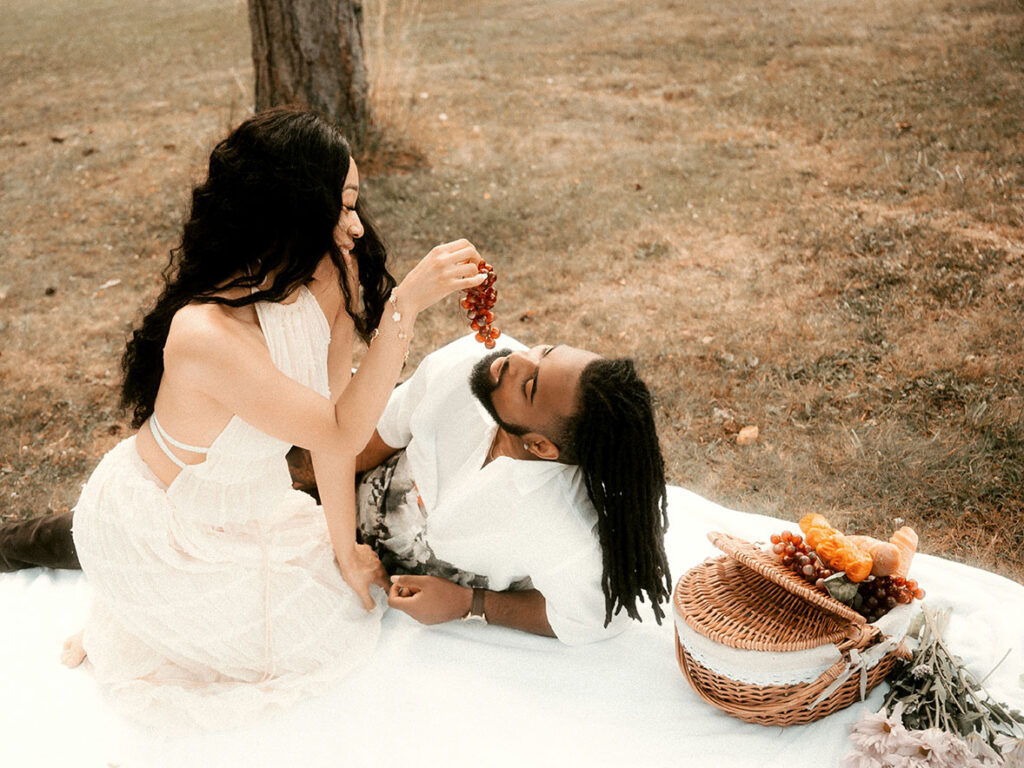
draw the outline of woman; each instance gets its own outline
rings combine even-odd
[[[208,178],[193,191],[191,213],[162,294],[126,347],[122,403],[133,410],[137,432],[106,454],[83,490],[74,518],[74,541],[95,598],[84,632],[67,643],[64,662],[74,665],[87,654],[99,681],[122,710],[157,723],[185,722],[211,728],[249,721],[253,714],[322,688],[366,657],[377,640],[382,592],[371,595],[373,585],[387,589],[386,575],[373,552],[355,541],[354,461],[370,436],[402,369],[417,313],[451,292],[480,284],[479,255],[466,240],[434,248],[397,287],[385,267],[385,250],[369,221],[360,216],[358,172],[345,141],[333,127],[313,114],[281,109],[255,115],[217,145],[210,158]],[[311,450],[323,507],[291,487],[285,454],[293,443]],[[357,375],[350,376],[355,335],[370,344]]]

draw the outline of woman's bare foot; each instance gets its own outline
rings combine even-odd
[[[61,662],[66,666],[70,668],[74,668],[80,665],[86,657],[86,653],[83,646],[83,632],[81,631],[65,640],[61,657]]]

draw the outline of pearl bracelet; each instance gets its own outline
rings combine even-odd
[[[398,309],[397,303],[397,299],[394,288],[390,294],[388,299],[388,303],[391,304],[393,311],[391,318],[398,326],[398,337],[400,341],[406,341],[410,338],[404,331],[401,325],[402,316]]]
[[[407,361],[409,353],[409,347],[407,342],[410,340],[410,335],[405,332],[401,324],[402,315],[397,306],[397,298],[395,294],[395,289],[392,289],[387,301],[391,306],[392,311],[391,318],[397,327],[397,337],[399,341],[406,344],[404,355],[403,362]],[[376,339],[379,334],[379,327],[372,329],[370,337],[371,344]]]

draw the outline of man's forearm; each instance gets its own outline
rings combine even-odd
[[[356,472],[363,472],[373,468],[379,465],[396,453],[399,449],[388,445],[384,442],[379,433],[375,430],[369,441],[362,451],[357,457],[356,462]]]
[[[507,591],[501,592],[485,590],[484,601],[484,612],[488,623],[550,637],[556,636],[548,621],[546,611],[546,600],[538,590]]]
[[[467,615],[472,603],[472,589],[440,577],[425,575],[396,575],[391,577],[392,584],[389,596],[391,606],[406,613],[420,623],[432,625],[460,619]],[[484,590],[484,612],[488,623],[550,637],[556,637],[546,616],[546,600],[538,590],[508,591],[499,592]]]

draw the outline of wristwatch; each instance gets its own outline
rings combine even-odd
[[[481,588],[473,588],[472,602],[468,613],[460,619],[464,622],[487,624],[484,604],[485,598],[485,590]]]

